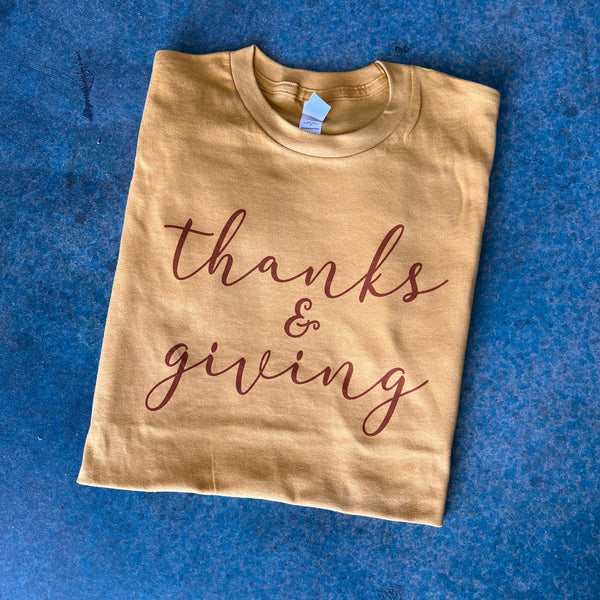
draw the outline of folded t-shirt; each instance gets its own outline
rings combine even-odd
[[[500,95],[494,88],[422,67],[378,60],[357,70],[328,72],[281,65],[253,44],[236,50],[194,55],[170,50],[156,51],[141,123],[83,458],[78,484],[143,491],[177,491],[268,500],[390,520],[442,526],[469,323],[488,198],[489,176],[493,161]]]

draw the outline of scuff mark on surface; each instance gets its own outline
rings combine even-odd
[[[81,88],[85,102],[85,107],[82,115],[86,117],[91,121],[93,121],[92,105],[90,101],[90,94],[94,81],[93,75],[88,67],[84,65],[79,52],[77,52],[81,78]]]
[[[66,179],[66,188],[68,189],[71,187],[73,178],[74,168],[76,158],[79,150],[75,148],[72,150],[72,154]]]

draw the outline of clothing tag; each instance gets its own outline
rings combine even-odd
[[[314,91],[308,101],[304,102],[303,111],[299,124],[299,128],[312,133],[321,133],[322,123],[330,110],[331,106],[321,99]]]
[[[312,133],[316,133],[320,134],[322,127],[322,121],[313,118],[303,113],[299,123],[299,128]]]
[[[314,91],[308,101],[304,102],[303,115],[305,114],[311,117],[320,121],[323,121],[330,110],[331,106],[321,99]]]

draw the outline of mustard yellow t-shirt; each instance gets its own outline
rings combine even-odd
[[[196,55],[167,50],[156,51],[143,113],[97,377],[90,424],[78,484],[143,491],[175,491],[263,499],[391,520],[442,526],[462,373],[494,152],[500,94],[490,87],[421,67],[378,60],[354,71],[327,72],[288,67],[273,60],[254,44],[237,50]]]

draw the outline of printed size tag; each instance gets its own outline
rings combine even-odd
[[[299,128],[312,133],[316,133],[320,134],[322,127],[322,121],[313,118],[307,115],[303,114],[300,120],[299,124]]]
[[[303,110],[299,125],[299,128],[312,133],[321,133],[322,123],[330,110],[331,106],[321,99],[314,91],[308,101],[304,102]]]

